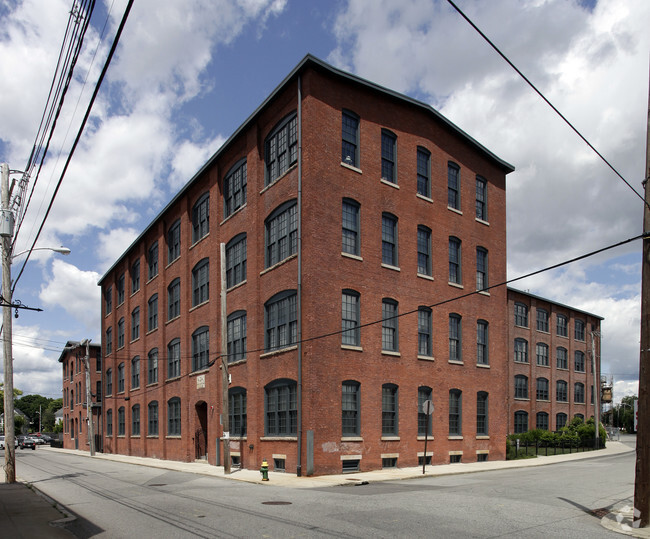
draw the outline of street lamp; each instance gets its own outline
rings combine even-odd
[[[22,255],[31,252],[41,250],[51,251],[57,253],[67,256],[72,252],[69,248],[62,246],[58,248],[42,247],[37,247],[30,249],[25,250],[11,256],[12,261]]]
[[[12,246],[14,218],[9,206],[9,191],[8,187],[9,171],[8,166],[3,162],[0,171],[0,194],[1,212],[0,227],[0,239],[2,246],[2,254],[3,338],[4,367],[5,457],[5,483],[15,483],[15,434],[13,390],[12,320],[11,314],[12,304],[12,295],[11,264],[13,259],[32,250],[49,250],[66,255],[70,254],[70,249],[62,247],[56,248],[36,248],[21,252],[12,256]]]

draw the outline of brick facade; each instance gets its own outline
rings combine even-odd
[[[245,415],[238,407],[236,420],[245,419],[245,436],[231,424],[230,451],[235,463],[255,470],[267,458],[271,468],[306,474],[340,473],[344,469],[374,470],[386,466],[416,466],[424,450],[424,432],[418,433],[418,390],[429,387],[435,408],[426,454],[433,464],[449,463],[452,456],[464,462],[504,458],[508,419],[500,412],[508,403],[509,370],[507,297],[504,286],[477,293],[477,248],[488,253],[487,285],[506,280],[506,218],[505,175],[514,170],[427,106],[334,69],[308,56],[186,185],[101,279],[104,394],[103,451],[185,461],[204,458],[211,464],[221,464],[221,384],[220,245],[245,236],[245,269],[228,259],[228,271],[245,273],[227,292],[227,315],[245,312],[245,359],[235,355],[235,343],[229,357],[230,388],[235,406],[245,403]],[[342,207],[344,200],[358,209],[358,253],[342,252]],[[341,332],[343,293],[358,300],[358,342],[344,342]],[[246,159],[246,204],[234,202],[229,215],[225,214],[228,178]],[[342,162],[342,115],[358,118],[357,156],[348,163]],[[418,225],[430,231],[429,271],[418,273]],[[417,194],[418,147],[429,156],[430,193]],[[393,141],[395,176],[382,180],[382,132]],[[450,162],[460,170],[459,208],[449,208],[448,170]],[[431,308],[431,348],[424,353],[427,331],[418,332],[419,307]],[[458,283],[450,283],[450,237],[460,241]],[[457,432],[450,433],[450,393],[454,389],[461,395]],[[209,362],[192,344],[201,327],[209,330]],[[209,261],[209,300],[197,289],[198,268]],[[484,180],[488,211],[477,218],[477,175]],[[477,428],[478,392],[487,393],[486,428]],[[485,351],[477,362],[477,329],[479,321],[488,327]],[[209,229],[202,228],[197,202],[209,196]],[[381,234],[385,223],[396,223],[393,259],[386,263],[392,242]],[[168,371],[169,357],[180,339],[180,373]],[[395,330],[382,320],[383,304],[399,313]],[[268,183],[269,151],[283,172]],[[148,252],[158,242],[157,271],[150,277]],[[157,324],[149,328],[149,302],[157,293]],[[180,222],[180,246],[168,257],[176,221]],[[158,350],[157,378],[149,377],[149,357]],[[180,280],[179,310],[176,314],[171,284]],[[289,209],[295,200],[297,230],[283,238],[293,221]],[[459,322],[458,338],[450,339],[450,314]],[[343,411],[343,384],[355,391]],[[157,403],[156,423],[149,405]],[[458,356],[450,358],[451,339]],[[278,129],[288,138],[272,138]],[[350,430],[343,434],[343,414]],[[139,331],[133,331],[139,309]],[[295,297],[295,324],[291,314]],[[139,378],[132,371],[139,363]],[[123,372],[123,388],[117,374]]]
[[[508,433],[516,432],[515,415],[518,411],[527,414],[528,429],[538,428],[538,417],[543,425],[546,420],[548,430],[557,430],[577,415],[586,420],[594,416],[593,385],[596,379],[596,403],[600,397],[600,329],[601,317],[524,292],[508,288],[509,336],[509,394]],[[523,396],[521,385],[517,391],[515,377],[527,380],[528,394]],[[527,355],[524,361],[519,343],[526,343]],[[596,376],[592,367],[592,356],[595,352]],[[545,379],[548,383],[548,395],[544,393]],[[542,384],[538,393],[538,378]],[[526,321],[521,319],[525,311]]]

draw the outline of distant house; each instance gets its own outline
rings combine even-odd
[[[18,409],[14,409],[14,418],[18,417],[22,417],[24,421],[24,425],[22,430],[26,433],[29,425],[30,420],[28,416],[26,416],[23,412]],[[4,432],[4,412],[0,416],[0,432]]]

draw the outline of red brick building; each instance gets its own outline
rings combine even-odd
[[[577,415],[585,421],[594,415],[594,379],[596,390],[596,403],[600,398],[600,325],[602,317],[524,292],[508,288],[510,391],[508,422],[508,433],[517,433],[536,428],[558,430]],[[595,373],[591,364],[594,357]]]
[[[73,449],[85,449],[89,448],[88,437],[88,428],[86,380],[86,369],[85,364],[86,346],[76,342],[68,341],[59,358],[62,368],[63,382],[62,387],[63,411],[63,440],[64,448]],[[89,344],[89,354],[91,389],[91,409],[96,442],[95,447],[100,451],[102,438],[96,434],[101,431],[102,419],[102,367],[101,346],[97,344]]]
[[[104,451],[185,461],[202,458],[213,464],[222,464],[221,324],[226,324],[229,383],[229,446],[233,464],[256,469],[265,457],[272,469],[310,475],[417,465],[425,460],[434,464],[504,458],[509,375],[506,288],[475,291],[506,279],[506,217],[505,176],[513,169],[427,105],[340,71],[308,55],[172,200],[101,279],[104,364]],[[221,243],[225,244],[227,317],[220,317]],[[436,407],[431,419],[420,411],[421,402],[431,399]]]

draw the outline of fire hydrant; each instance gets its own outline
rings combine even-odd
[[[261,467],[260,472],[262,475],[262,481],[267,481],[269,480],[268,473],[269,470],[267,460],[265,459],[264,458]]]

